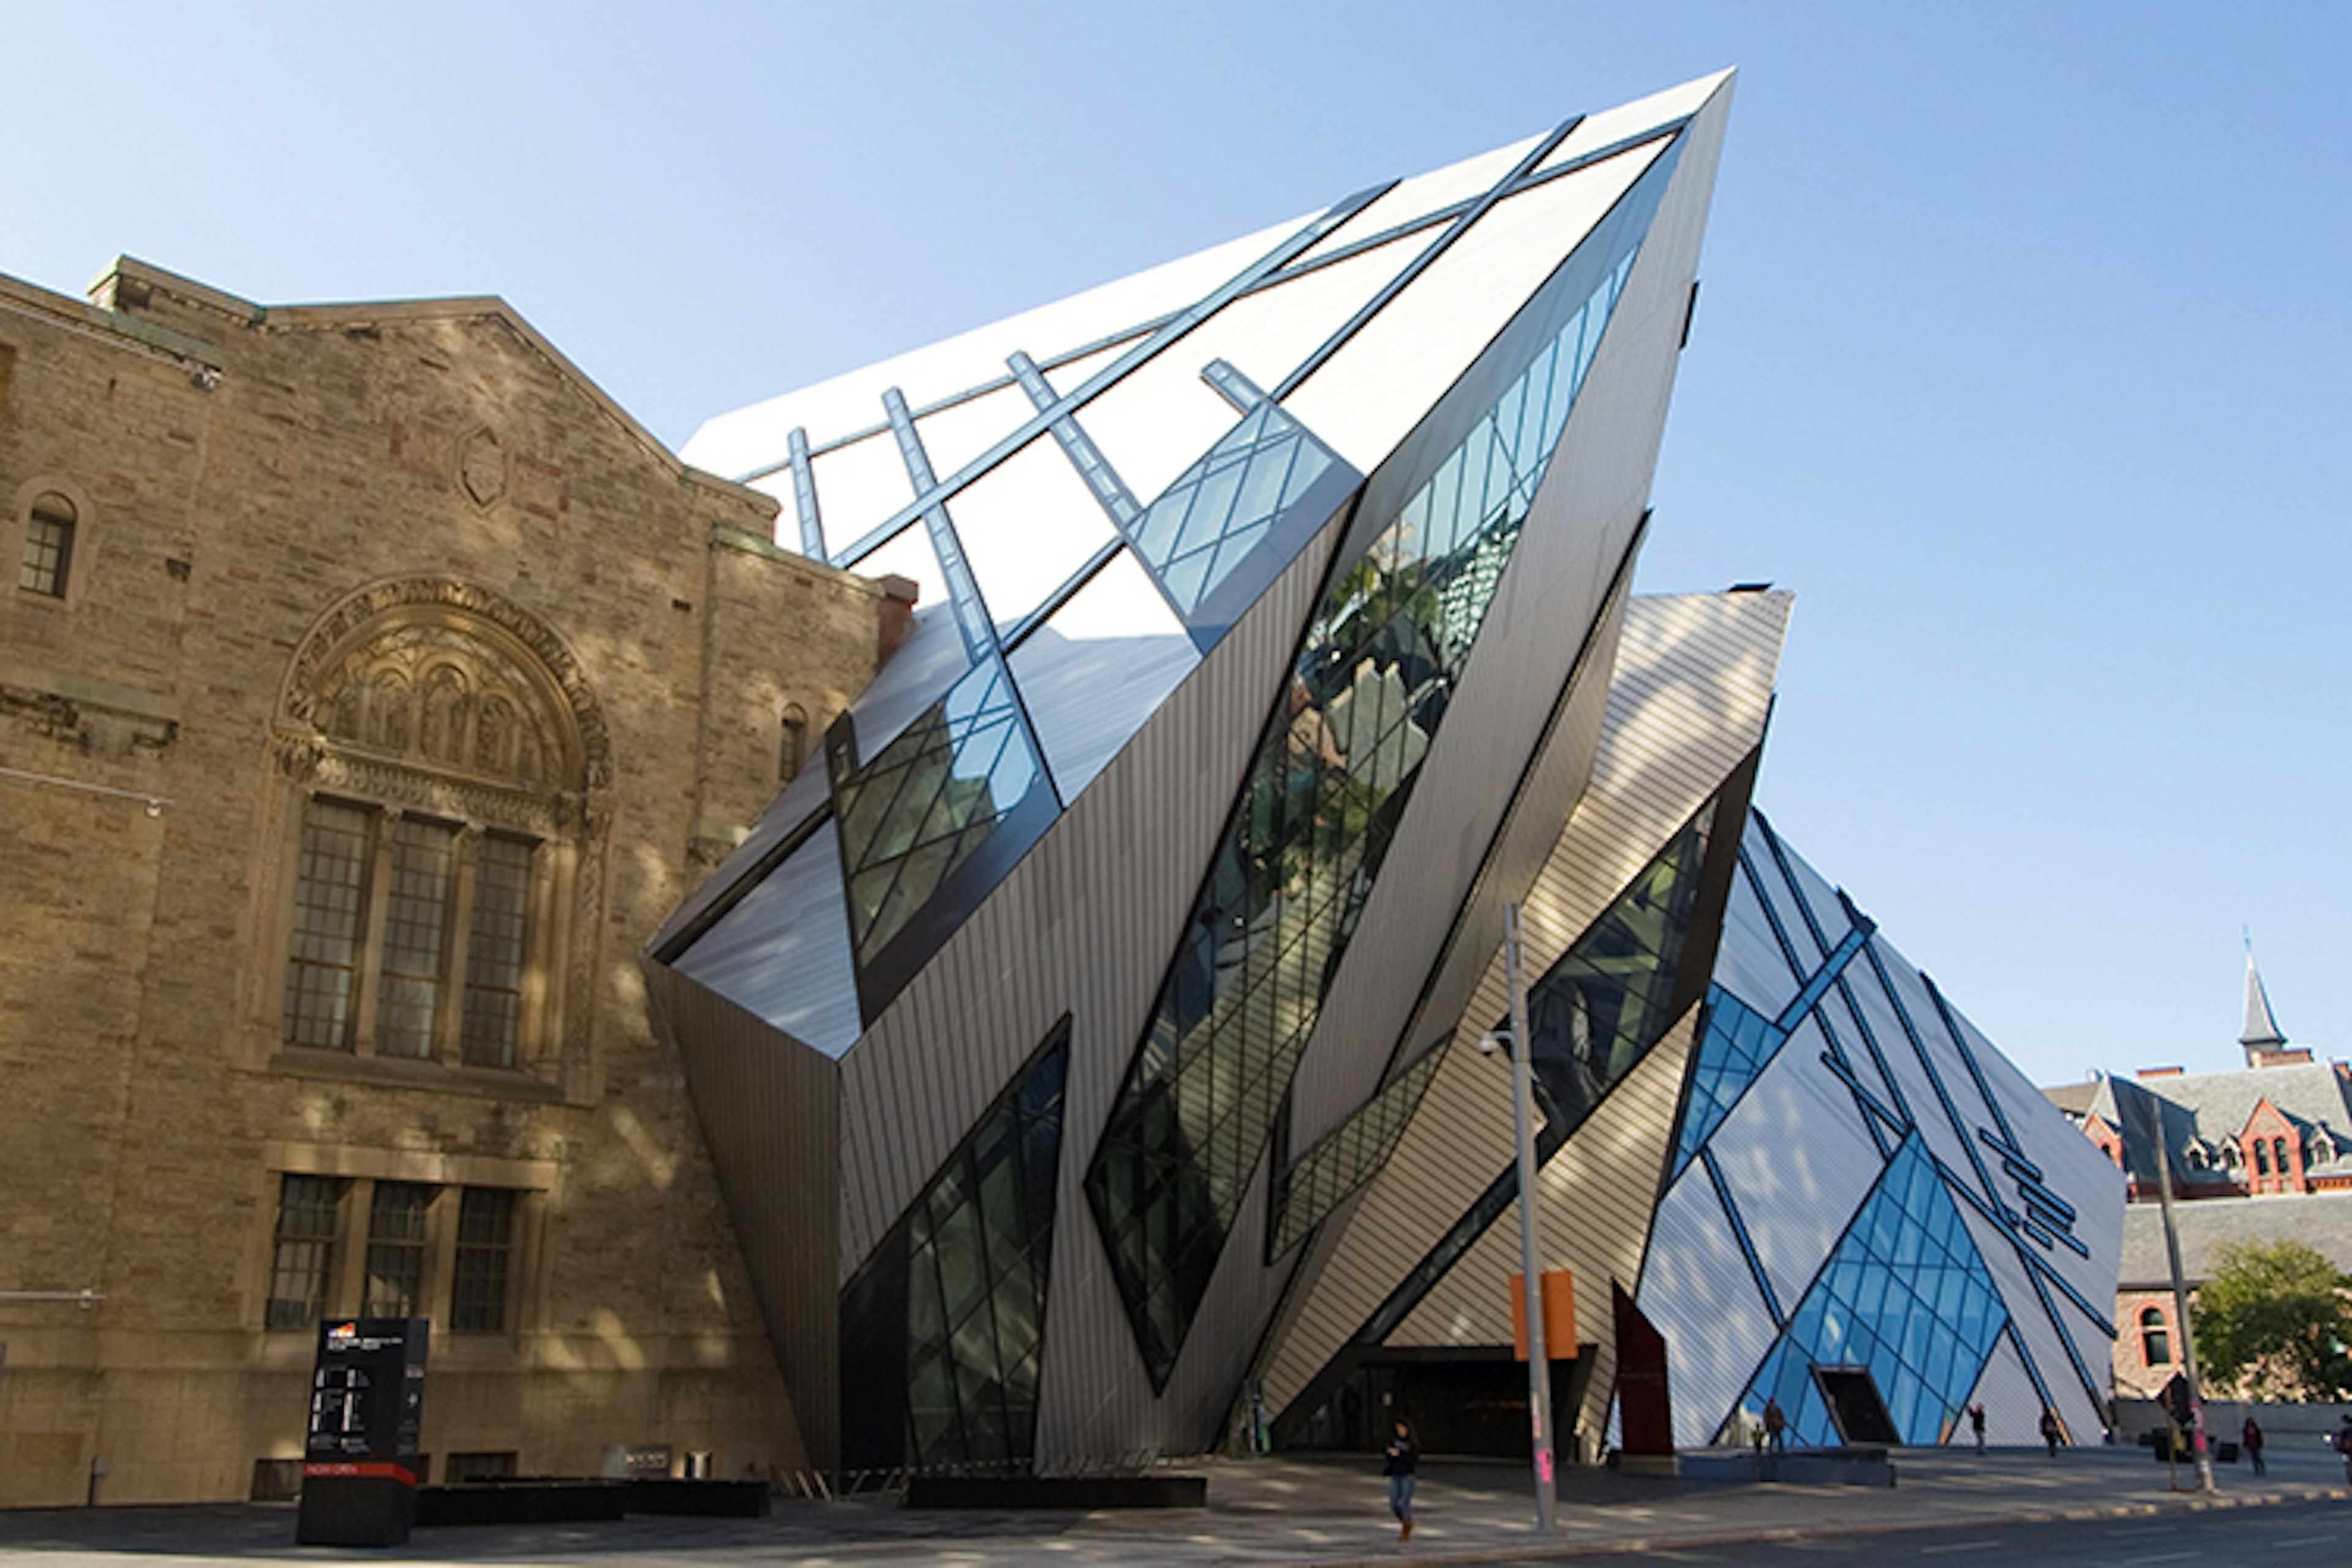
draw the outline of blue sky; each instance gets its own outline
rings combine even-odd
[[[1511,4],[1055,4],[293,6],[121,0],[99,23],[53,5],[10,19],[11,110],[0,120],[0,270],[71,291],[126,251],[264,302],[499,292],[673,446],[707,416],[821,378],[1729,64],[1743,70],[1640,583],[1661,591],[1769,578],[1801,595],[1759,799],[1784,832],[2039,1081],[2161,1062],[2231,1066],[2246,924],[2289,1035],[2351,1055],[2352,828],[2346,800],[2352,318],[2342,279],[2352,247],[2350,7],[2338,5]]]

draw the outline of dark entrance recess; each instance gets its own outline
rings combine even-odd
[[[1357,1364],[1325,1403],[1294,1422],[1276,1426],[1274,1447],[1286,1451],[1376,1452],[1383,1446],[1392,1420],[1401,1415],[1412,1421],[1425,1454],[1526,1459],[1530,1452],[1527,1370],[1507,1346],[1414,1351],[1387,1350]],[[1584,1393],[1595,1347],[1580,1344],[1577,1359],[1553,1361],[1551,1391],[1556,1426],[1555,1449],[1566,1459],[1576,1452],[1571,1426]]]
[[[1868,1370],[1863,1367],[1814,1367],[1814,1376],[1845,1444],[1897,1445],[1901,1440]]]

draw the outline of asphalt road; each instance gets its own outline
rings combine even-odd
[[[1947,1563],[1968,1568],[2151,1568],[2163,1564],[2312,1564],[2352,1562],[2352,1500],[2338,1500],[2179,1514],[2168,1517],[2025,1523],[1978,1522],[1948,1529],[1832,1535],[1601,1554],[1583,1561],[1672,1564],[1739,1564],[1741,1568],[1798,1568],[1801,1564]],[[1528,1558],[1518,1568],[1558,1563],[1558,1559]]]

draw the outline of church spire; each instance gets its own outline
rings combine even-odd
[[[2249,1065],[2257,1065],[2257,1052],[2276,1051],[2286,1045],[2286,1041],[2275,1020],[2249,942],[2245,984],[2244,1021],[2240,1041],[2247,1054]]]

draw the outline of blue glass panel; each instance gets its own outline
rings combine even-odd
[[[1814,1367],[1868,1367],[1902,1443],[1939,1444],[1959,1414],[2008,1319],[1991,1278],[1968,1237],[1950,1194],[1916,1132],[1899,1146],[1847,1232],[1751,1381],[1742,1406],[1759,1415],[1767,1396],[1779,1398],[1799,1444],[1831,1444],[1841,1440],[1823,1402],[1791,1397]]]

